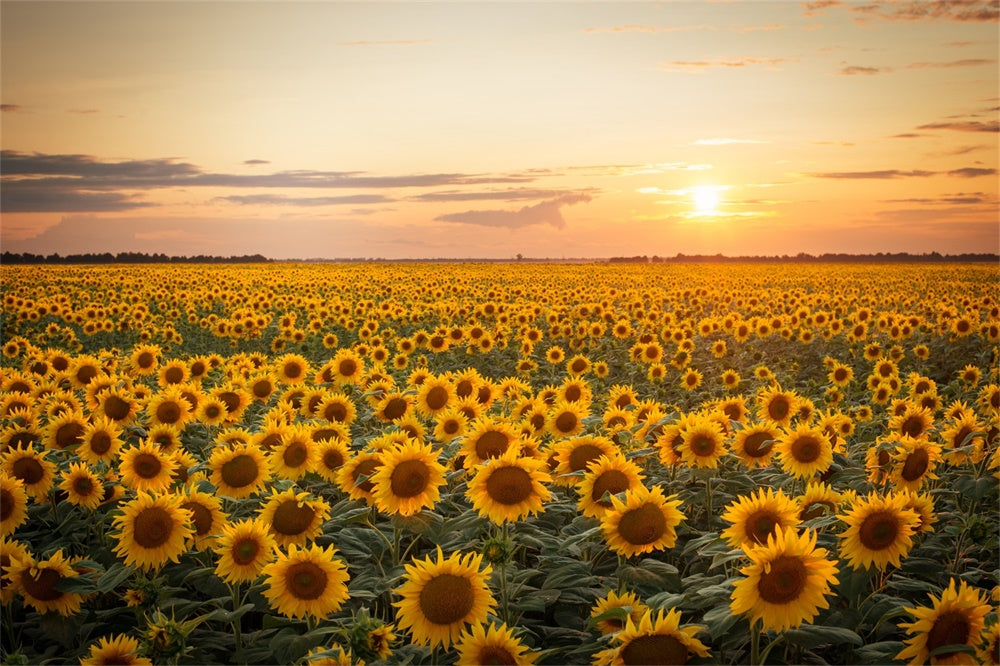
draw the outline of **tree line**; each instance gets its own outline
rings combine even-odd
[[[960,263],[979,262],[1000,262],[1000,253],[968,253],[943,255],[937,252],[919,254],[878,252],[865,254],[827,253],[816,255],[805,253],[764,256],[759,255],[727,256],[721,254],[709,255],[688,255],[680,253],[673,257],[639,255],[627,257],[612,257],[606,260],[610,263],[735,263],[760,262],[821,263],[853,263],[872,262],[876,263],[911,262],[956,262]]]
[[[5,264],[141,264],[190,263],[256,263],[271,262],[272,260],[259,254],[249,255],[215,256],[205,255],[183,256],[171,256],[161,253],[150,254],[134,252],[69,254],[64,256],[57,253],[46,255],[27,253],[13,253],[6,251],[0,255],[0,263]]]

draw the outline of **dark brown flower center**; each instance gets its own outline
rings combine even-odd
[[[873,513],[864,519],[859,529],[859,538],[862,545],[871,550],[882,550],[890,546],[895,542],[900,530],[899,518],[894,512],[887,510],[881,510]]]
[[[779,421],[783,420],[788,415],[791,406],[787,398],[781,395],[777,395],[767,404],[767,411],[769,416],[772,420]]]
[[[233,488],[241,488],[253,484],[258,478],[260,471],[258,467],[257,462],[253,457],[247,454],[240,454],[225,462],[221,467],[220,474],[223,481],[229,486]]]
[[[772,449],[774,435],[769,432],[756,432],[747,436],[744,442],[744,449],[746,454],[752,458],[757,458],[766,456]]]
[[[358,370],[357,362],[352,359],[344,359],[339,364],[338,370],[341,375],[345,377],[352,377]]]
[[[167,384],[177,384],[183,381],[184,377],[184,371],[178,367],[169,367],[164,373],[164,379]]]
[[[146,369],[151,368],[155,361],[155,357],[152,353],[148,352],[143,352],[138,355],[136,360],[139,367]]]
[[[693,453],[697,456],[703,457],[710,456],[715,452],[716,447],[716,443],[714,439],[707,435],[698,433],[695,436],[690,443],[690,447]]]
[[[674,636],[662,634],[656,634],[637,637],[621,648],[620,656],[626,666],[669,666],[685,664],[688,658],[688,648]]]
[[[254,561],[261,549],[261,544],[256,538],[249,536],[241,539],[233,543],[230,551],[233,561],[240,566],[246,566]]]
[[[927,636],[927,650],[932,651],[943,646],[967,644],[970,638],[970,627],[969,619],[964,613],[958,610],[951,610],[942,614],[936,619]],[[938,654],[937,659],[942,660],[947,658],[950,654]]]
[[[285,448],[282,454],[282,459],[285,465],[290,468],[297,468],[302,466],[308,458],[309,450],[306,444],[300,441],[291,441]]]
[[[318,565],[309,561],[295,563],[288,568],[285,577],[288,592],[297,599],[313,600],[319,598],[327,588],[328,578],[327,573]]]
[[[16,504],[15,496],[5,488],[0,490],[0,522],[5,521],[13,514]]]
[[[323,415],[326,420],[332,423],[335,422],[342,422],[346,420],[348,411],[345,405],[339,402],[334,402],[324,406]]]
[[[157,455],[146,453],[141,453],[134,458],[132,467],[136,475],[144,479],[153,479],[159,474],[162,468],[162,463]]]
[[[819,440],[815,437],[808,435],[804,435],[795,439],[792,443],[790,448],[792,456],[797,462],[806,464],[814,462],[821,456],[822,450],[822,446]]]
[[[912,482],[921,478],[927,470],[929,466],[929,456],[927,452],[924,448],[915,448],[907,458],[900,473],[902,478],[908,482]]]
[[[482,460],[497,457],[501,455],[507,450],[509,443],[509,437],[505,433],[493,430],[489,430],[482,434],[476,442],[475,449],[477,456]]]
[[[90,476],[83,475],[74,477],[72,484],[73,492],[83,498],[89,497],[95,491],[95,485]]]
[[[600,474],[594,481],[591,494],[591,499],[603,506],[609,507],[612,506],[611,501],[600,501],[606,492],[611,496],[629,489],[630,485],[628,476],[619,470],[611,469]]]
[[[779,517],[774,512],[764,509],[760,509],[746,518],[745,523],[745,529],[747,536],[751,538],[755,543],[761,544],[766,543],[768,537],[774,533],[774,529],[778,525],[780,521]]]
[[[373,483],[370,477],[375,471],[381,464],[377,459],[366,459],[357,465],[352,474],[352,477],[355,482],[363,476],[369,477],[364,481],[360,483],[356,483],[356,487],[364,493],[371,493],[373,489]]]
[[[111,395],[104,401],[103,410],[106,416],[115,421],[121,421],[128,417],[131,410],[131,404],[125,400],[115,395]]]
[[[180,420],[182,411],[180,405],[171,400],[162,402],[156,407],[155,414],[158,421],[165,424],[174,424]]]
[[[169,540],[174,528],[174,522],[169,512],[159,506],[153,506],[142,510],[134,519],[133,526],[133,539],[140,546],[147,549],[154,549],[164,544]]]
[[[192,522],[197,536],[203,536],[207,534],[212,526],[213,520],[211,511],[206,507],[200,503],[193,501],[189,501],[182,504],[182,508],[186,509],[192,512]]]
[[[531,476],[529,472],[519,467],[513,466],[506,466],[495,469],[490,475],[486,483],[486,489],[491,499],[501,504],[508,505],[516,505],[532,496],[533,488]]]
[[[919,437],[924,430],[925,425],[922,419],[916,415],[911,415],[904,420],[900,426],[900,432],[905,435],[908,435],[912,437]]]
[[[64,577],[56,570],[49,568],[44,568],[37,571],[37,577],[33,576],[30,569],[20,573],[20,583],[31,598],[45,602],[53,601],[62,597],[63,593],[54,588]]]
[[[288,362],[283,367],[283,372],[284,376],[290,379],[297,379],[303,374],[304,368],[297,362]]]
[[[394,420],[401,417],[406,413],[408,405],[407,401],[403,398],[399,397],[394,397],[388,401],[383,411],[384,417],[388,420]]]
[[[409,498],[417,496],[427,488],[431,471],[427,464],[419,460],[407,460],[398,464],[392,472],[390,484],[393,495],[402,498]]]
[[[240,395],[233,391],[222,391],[215,396],[224,404],[228,413],[233,413],[240,407]]]
[[[804,564],[799,558],[782,555],[770,563],[770,570],[761,574],[757,587],[760,598],[769,603],[781,605],[793,602],[799,598],[806,585],[808,572]]]
[[[444,408],[448,401],[448,390],[441,386],[433,386],[428,392],[426,396],[426,401],[427,405],[431,410],[436,411]]]
[[[567,411],[560,414],[555,420],[555,426],[557,431],[561,433],[569,433],[576,429],[579,422],[578,418],[575,413]]]
[[[568,459],[569,468],[573,472],[584,470],[590,462],[596,460],[601,456],[605,454],[604,450],[597,446],[592,444],[581,444],[574,447],[570,453]]]
[[[309,528],[316,514],[316,510],[307,504],[300,505],[297,500],[291,499],[282,502],[275,511],[272,521],[272,526],[277,533],[288,536],[296,536],[301,534]]]
[[[660,539],[665,533],[667,526],[667,521],[660,507],[654,504],[646,503],[634,509],[628,510],[621,518],[618,525],[618,532],[625,541],[635,545],[644,545],[652,543]]]
[[[323,466],[328,470],[333,470],[337,469],[343,465],[344,461],[342,454],[338,449],[330,448],[323,453],[322,460]]]
[[[106,431],[96,431],[91,436],[89,442],[89,447],[96,455],[100,456],[109,451],[112,445],[112,438]]]
[[[72,421],[61,426],[56,430],[55,437],[55,446],[60,449],[73,445],[82,443],[82,438],[85,429],[83,425]]]
[[[449,625],[463,620],[473,608],[475,599],[472,584],[468,578],[451,574],[439,574],[425,583],[419,594],[419,604],[425,618],[431,623],[441,625]]]
[[[45,474],[43,466],[39,461],[32,457],[24,457],[18,459],[13,463],[12,468],[13,475],[22,481],[27,487],[37,483],[43,479]]]

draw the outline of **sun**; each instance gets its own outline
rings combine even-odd
[[[720,188],[709,185],[692,187],[690,191],[695,208],[696,214],[699,215],[709,216],[717,214],[720,201]]]

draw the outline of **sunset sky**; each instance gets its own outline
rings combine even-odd
[[[0,247],[13,252],[58,253],[140,251],[173,254],[263,254],[274,258],[587,257],[645,254],[782,254],[836,252],[1000,252],[998,212],[998,0],[546,3],[228,2],[15,2],[1,1]]]

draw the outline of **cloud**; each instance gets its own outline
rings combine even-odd
[[[843,5],[842,0],[813,0],[815,1],[801,3],[803,8],[803,15],[810,16],[821,14],[826,9]]]
[[[305,206],[318,206],[352,204],[390,203],[396,200],[377,194],[364,194],[340,196],[316,197],[289,197],[280,195],[264,194],[256,194],[252,195],[235,195],[220,197],[216,199],[242,205],[282,205]]]
[[[715,30],[714,26],[705,24],[680,26],[657,26],[647,25],[632,24],[628,25],[608,27],[586,28],[582,31],[585,34],[610,34],[633,33],[643,33],[647,34],[666,33],[689,31],[710,30]]]
[[[23,108],[19,105],[15,104],[0,104],[0,112],[15,112],[20,110]]]
[[[929,136],[925,134],[913,133],[901,133],[899,134],[893,135],[889,138],[921,138]]]
[[[257,165],[270,164],[270,160],[256,159],[248,159],[243,162],[244,165],[254,166]]]
[[[1000,7],[995,0],[876,0],[863,4],[851,4],[849,10],[865,19],[879,19],[887,21],[916,21],[920,20],[966,22],[996,22],[1000,16]]]
[[[973,193],[960,193],[938,197],[928,198],[910,198],[885,200],[886,203],[912,203],[932,205],[975,205],[989,202],[990,200],[983,191]]]
[[[936,172],[916,170],[912,171],[890,170],[877,170],[873,171],[853,172],[832,172],[812,173],[806,174],[812,177],[818,178],[835,179],[889,179],[915,177],[926,177],[934,175]]]
[[[924,124],[917,127],[916,129],[941,129],[970,132],[996,132],[1000,131],[1000,123],[997,121],[987,121],[987,122],[967,120],[968,121],[941,122]]]
[[[993,59],[963,59],[954,61],[934,62],[916,62],[898,68],[886,67],[859,66],[853,65],[843,67],[838,73],[842,75],[872,75],[892,73],[901,69],[941,69],[978,66],[996,63]]]
[[[512,188],[501,190],[464,192],[457,190],[452,190],[423,193],[408,198],[412,201],[431,202],[449,202],[483,200],[499,200],[506,201],[552,199],[574,193],[563,190],[520,188]]]
[[[694,61],[670,61],[661,64],[660,71],[675,72],[697,72],[707,69],[713,69],[717,68],[728,69],[763,66],[773,70],[778,69],[780,64],[794,61],[787,58],[767,58],[745,57],[725,58],[721,57]]]
[[[759,140],[747,139],[727,138],[722,137],[718,138],[699,139],[693,142],[693,145],[705,145],[712,146],[719,145],[742,144],[762,144],[770,142]]]
[[[526,206],[516,211],[498,210],[474,210],[437,216],[434,221],[452,222],[490,227],[502,227],[514,229],[537,224],[548,224],[560,229],[564,228],[566,223],[561,213],[561,207],[578,203],[591,202],[592,198],[589,194],[568,194],[558,198],[531,206]]]
[[[106,212],[130,210],[154,206],[156,204],[132,200],[130,196],[115,192],[101,192],[81,191],[69,188],[47,189],[42,197],[31,188],[19,187],[16,182],[0,187],[0,211],[5,213],[46,212]]]
[[[67,112],[82,115],[87,115],[99,113],[99,109],[89,108],[84,109],[69,109]]]
[[[997,174],[997,170],[993,168],[983,168],[967,167],[949,171],[946,173],[950,176],[966,178],[970,178],[993,175]]]
[[[875,75],[892,71],[892,68],[886,68],[862,66],[846,66],[837,72],[841,75],[849,76],[858,75]]]

